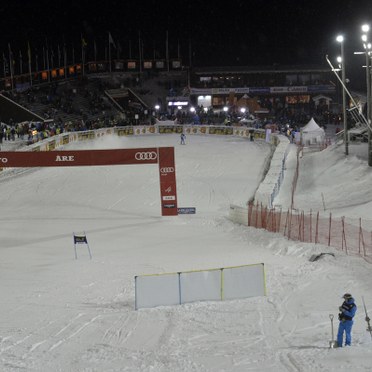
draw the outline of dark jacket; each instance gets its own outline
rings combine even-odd
[[[355,301],[353,298],[348,298],[350,299],[345,300],[340,308],[339,320],[342,321],[351,321],[355,315],[357,308]]]

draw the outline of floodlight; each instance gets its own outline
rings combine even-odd
[[[365,24],[361,26],[362,31],[366,33],[369,32],[369,25],[367,24]]]

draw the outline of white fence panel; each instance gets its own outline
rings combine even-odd
[[[178,273],[170,273],[172,274],[150,275],[139,276],[135,277],[135,309],[151,307],[173,305],[180,304],[179,279]]]
[[[198,301],[217,301],[266,295],[264,267],[264,264],[255,264],[242,266],[177,273],[135,276],[135,309],[143,308],[174,305]]]
[[[203,271],[185,272],[180,274],[181,302],[182,303],[198,301],[206,301],[221,300],[221,275],[222,269],[217,270]]]
[[[265,295],[265,285],[264,264],[253,265],[228,268],[223,269],[223,281],[224,285],[223,292],[223,299],[227,300],[232,299],[252,297]]]

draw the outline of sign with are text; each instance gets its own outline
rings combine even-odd
[[[96,150],[75,150],[71,151],[67,150],[61,151],[3,152],[0,153],[0,167],[60,167],[83,166],[94,166],[136,164],[158,164],[159,168],[162,216],[173,216],[178,214],[177,202],[176,183],[175,160],[173,147],[160,147],[158,148],[144,148],[122,149]]]
[[[28,152],[0,152],[0,167],[32,167],[85,166],[115,165],[126,164],[154,164],[158,163],[158,148],[137,148],[133,149],[92,150],[54,151]]]

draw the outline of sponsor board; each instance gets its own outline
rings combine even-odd
[[[176,204],[163,204],[163,207],[166,208],[175,208],[176,206]]]
[[[157,148],[149,148],[147,149],[113,149],[91,150],[56,151],[45,151],[31,152],[27,151],[5,152],[1,152],[1,158],[6,158],[6,167],[24,167],[57,166],[84,166],[99,165],[134,164],[154,164],[158,163]],[[164,168],[170,169],[175,167],[172,165]],[[171,194],[176,195],[173,191]],[[4,163],[4,159],[0,162]]]
[[[122,136],[133,135],[134,133],[133,127],[128,127],[130,128],[123,128],[117,129],[116,133],[117,133],[118,136]]]
[[[177,215],[177,202],[176,179],[176,172],[174,154],[174,148],[165,148],[158,148],[159,177],[160,179],[160,188],[162,208],[162,215],[165,216]]]
[[[183,208],[178,208],[178,214],[195,214],[196,212],[196,208],[194,207],[185,207]]]
[[[64,144],[64,145],[69,143],[69,135],[64,135],[62,138],[62,144]]]
[[[173,133],[182,133],[183,128],[178,126],[170,125],[165,126],[163,125],[159,125],[158,128],[158,130],[160,134]]]
[[[210,134],[223,135],[232,135],[233,133],[233,128],[231,127],[216,127],[214,128],[209,128],[209,132]]]
[[[56,148],[56,144],[55,140],[53,140],[49,142],[47,146],[48,146],[48,151],[52,151]]]
[[[78,133],[78,141],[81,141],[95,139],[96,136],[94,131],[86,131],[88,132],[84,132]]]
[[[175,195],[166,195],[161,198],[165,201],[172,201],[176,200],[176,199]]]

